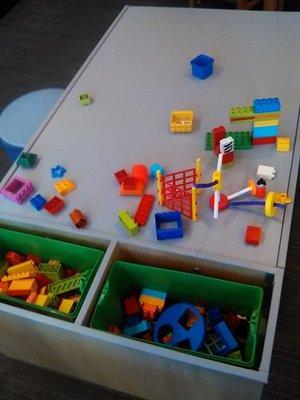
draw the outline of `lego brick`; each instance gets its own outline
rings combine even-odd
[[[51,174],[52,178],[59,178],[63,177],[67,170],[62,166],[58,165],[55,167],[51,168]]]
[[[256,226],[249,226],[251,225],[247,226],[245,237],[245,243],[253,245],[259,245],[261,236],[261,228]]]
[[[253,138],[252,140],[252,144],[255,145],[259,145],[272,144],[276,143],[277,139],[277,136],[270,136],[272,137],[258,138]]]
[[[239,347],[238,343],[227,325],[225,321],[221,321],[220,323],[214,326],[214,329],[217,334],[221,339],[223,347],[217,354],[220,355],[224,355]]]
[[[47,263],[41,263],[39,266],[39,271],[45,276],[52,281],[55,282],[62,280],[64,277],[64,272],[60,262],[56,263],[53,263],[54,260],[51,260]]]
[[[220,126],[212,129],[212,145],[214,150],[219,145],[220,141],[226,137],[226,131],[224,126]]]
[[[26,297],[26,302],[28,303],[35,304],[36,300],[37,300],[38,294],[37,292],[31,292],[27,298]]]
[[[286,137],[277,137],[276,148],[277,151],[280,152],[289,152],[290,150],[290,138]]]
[[[74,209],[69,215],[73,223],[78,229],[83,228],[86,226],[87,222],[86,218],[82,212],[78,209]]]
[[[179,111],[174,111],[171,113],[170,122],[170,131],[174,133],[191,133],[193,130],[193,118],[194,114],[192,110],[181,110]]]
[[[145,165],[141,164],[136,164],[132,166],[132,169],[131,176],[139,181],[144,185],[146,185],[148,180],[148,169]]]
[[[136,314],[140,312],[140,305],[138,299],[134,296],[133,296],[126,298],[124,301],[124,305],[125,311],[128,316]]]
[[[253,126],[255,127],[259,127],[274,126],[278,126],[279,124],[279,120],[278,118],[276,119],[272,119],[262,120],[254,121]]]
[[[30,279],[26,279],[14,280],[12,281],[7,292],[8,295],[18,297],[22,297],[26,296],[26,297],[32,292],[37,292],[38,288],[38,286],[34,278],[28,278]]]
[[[11,251],[7,253],[5,258],[9,265],[12,266],[19,264],[25,261],[27,259],[24,256],[19,254]]]
[[[37,297],[36,302],[35,300],[35,305],[46,307],[49,305],[52,299],[52,296],[48,294],[39,294]]]
[[[126,184],[124,185],[125,182],[122,183],[120,187],[120,195],[135,196],[139,196],[143,195],[145,189],[145,185],[141,182],[137,180],[136,179],[136,184],[134,188],[132,189],[125,189],[126,185]]]
[[[147,288],[143,288],[141,292],[141,295],[150,296],[150,297],[154,297],[165,300],[167,296],[167,293],[165,292],[159,291],[152,289]]]
[[[229,131],[230,132],[226,132],[226,137],[227,137],[231,136],[234,140],[234,147],[235,151],[240,150],[248,150],[252,148],[251,134],[250,131],[239,131],[235,132]],[[205,150],[209,151],[213,150],[212,141],[212,133],[208,132],[205,137]]]
[[[228,164],[233,163],[234,159],[234,153],[233,151],[228,153],[223,154],[222,163],[222,169],[223,167],[223,166],[227,165],[228,167]]]
[[[213,72],[213,68],[214,60],[212,57],[202,54],[201,54],[196,57],[190,61],[191,66],[192,68],[192,72],[193,76],[194,76],[202,80],[203,80],[209,77]]]
[[[257,177],[262,178],[267,180],[271,180],[275,178],[276,170],[274,167],[270,166],[259,165],[256,173]]]
[[[254,110],[252,105],[248,105],[246,106],[235,106],[230,108],[229,113],[229,117],[231,121],[235,121],[236,120],[244,122],[251,122],[254,118]]]
[[[120,170],[114,173],[114,175],[120,185],[122,184],[124,180],[128,177],[128,175],[125,169],[121,169],[123,170]]]
[[[54,185],[54,187],[58,193],[62,196],[64,196],[66,195],[75,189],[76,189],[76,184],[70,180],[68,179],[63,179],[59,181],[57,181]]]
[[[180,213],[175,211],[176,212],[171,212],[155,213],[155,223],[157,239],[160,240],[164,240],[178,238],[183,238],[183,229],[182,218]],[[176,227],[167,228],[161,226],[166,225],[175,223]]]
[[[255,99],[253,102],[253,106],[255,114],[256,113],[278,112],[279,112],[281,108],[280,102],[278,98],[263,98],[261,99]]]
[[[14,274],[12,274],[5,276],[2,277],[2,282],[6,282],[16,280],[27,278],[32,278],[36,276],[36,271],[25,271],[27,272],[22,272]]]
[[[279,126],[269,126],[267,127],[259,127],[253,128],[252,132],[252,136],[253,138],[257,138],[268,137],[277,136],[279,130]]]
[[[231,137],[227,137],[225,138],[220,140],[220,153],[224,154],[229,153],[234,151],[234,139]]]
[[[151,304],[154,306],[159,307],[157,308],[162,309],[164,305],[165,301],[166,300],[150,296],[145,295],[141,295],[139,299],[140,304],[143,305],[144,303]]]
[[[16,164],[24,168],[29,168],[33,167],[36,162],[37,156],[37,154],[35,154],[28,152],[22,152],[18,159],[17,158]]]
[[[60,305],[58,310],[61,312],[68,314],[69,314],[74,306],[75,303],[74,300],[68,299],[63,299]]]
[[[119,219],[126,230],[133,236],[134,236],[138,233],[139,229],[138,225],[134,220],[129,214],[127,210],[120,210],[118,214],[119,218]]]
[[[147,221],[149,216],[155,199],[153,195],[145,194],[144,194],[141,199],[137,209],[134,216],[134,220],[138,225],[143,226],[145,225]]]
[[[48,285],[48,289],[50,293],[57,295],[71,291],[77,289],[81,289],[82,285],[82,274],[77,274],[79,275],[75,275],[72,277],[61,280],[57,282],[51,283],[53,284]]]
[[[8,268],[7,271],[8,274],[14,274],[26,272],[35,272],[36,270],[34,263],[32,260],[28,260],[19,264],[17,264]]]
[[[139,324],[134,326],[128,327],[125,326],[123,332],[126,335],[130,336],[134,336],[138,334],[142,333],[150,329],[151,329],[151,322],[149,321],[141,321]]]
[[[40,211],[44,206],[47,202],[47,200],[39,194],[36,195],[30,199],[30,203],[34,209],[35,208],[38,211]]]
[[[34,188],[30,180],[20,177],[14,176],[16,177],[11,178],[8,183],[7,183],[1,188],[1,192],[4,197],[10,200],[19,204],[21,204],[26,201],[27,198],[33,193],[34,189]]]
[[[279,119],[280,113],[278,112],[275,112],[271,113],[265,113],[255,114],[254,119],[254,121],[261,121],[268,120]]]
[[[138,179],[134,177],[130,176],[129,176],[125,178],[122,183],[122,187],[124,191],[136,190],[137,185],[138,181]]]
[[[56,196],[53,197],[53,198],[44,205],[44,207],[48,212],[52,214],[56,214],[57,213],[63,209],[65,205],[64,201]]]
[[[79,95],[79,100],[81,105],[84,106],[91,104],[92,100],[89,94],[87,93],[83,93]]]

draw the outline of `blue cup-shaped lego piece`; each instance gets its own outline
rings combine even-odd
[[[195,58],[190,62],[192,67],[192,74],[196,77],[203,80],[210,76],[213,72],[213,67],[214,59],[206,55],[202,54],[201,54]]]

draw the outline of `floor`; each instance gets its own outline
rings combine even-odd
[[[81,65],[123,7],[124,4],[143,5],[188,6],[188,1],[174,0],[148,0],[132,1],[112,0],[20,0],[9,2],[18,4],[0,21],[0,47],[1,51],[0,76],[0,110],[17,97],[26,92],[47,87],[66,87]],[[299,358],[300,295],[297,296],[300,285],[300,243],[298,239],[300,232],[300,208],[299,203],[295,205],[289,246],[288,259],[271,368],[270,382],[264,389],[262,400],[290,400],[298,398],[300,391]],[[83,399],[130,399],[132,398],[106,389],[9,359],[0,353],[0,400],[44,399],[42,400]],[[232,3],[209,0],[202,0],[202,7],[235,8]],[[0,178],[4,175],[10,165],[9,160],[0,152]],[[299,1],[286,1],[286,9],[294,11],[299,10]],[[297,197],[299,198],[299,179]]]

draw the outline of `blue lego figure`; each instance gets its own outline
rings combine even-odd
[[[41,196],[41,195],[38,194],[36,195],[30,199],[30,202],[33,208],[34,208],[38,211],[39,211],[43,208],[47,201],[46,199]]]
[[[183,229],[182,218],[180,212],[164,212],[162,213],[156,213],[155,216],[155,222],[157,238],[159,240],[163,240],[177,238],[182,238],[183,236]],[[176,227],[174,228],[162,228],[161,225],[163,224],[167,224],[169,223],[176,223]]]
[[[52,178],[59,178],[63,177],[66,171],[66,169],[62,166],[58,165],[55,167],[51,168],[51,172]]]
[[[192,74],[196,77],[202,80],[203,80],[209,77],[213,72],[213,66],[214,60],[213,58],[203,54],[201,54],[195,58],[190,62],[192,67]]]

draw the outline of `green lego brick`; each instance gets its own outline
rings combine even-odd
[[[22,152],[17,161],[16,160],[17,165],[21,166],[24,168],[30,168],[35,164],[37,157],[37,155],[32,153],[26,152]]]
[[[234,148],[236,151],[241,150],[248,150],[252,148],[251,133],[250,131],[240,131],[238,132],[226,132],[226,137],[227,137],[231,136],[234,140]],[[207,132],[209,133],[206,133],[205,142],[205,150],[210,151],[212,150],[212,137],[211,132]]]
[[[41,273],[42,273],[48,278],[55,282],[62,280],[64,277],[64,272],[61,264],[59,260],[49,260],[49,262],[47,263],[42,263],[39,265],[39,269]]]
[[[246,106],[237,106],[231,107],[229,111],[229,115],[230,119],[242,118],[246,118],[253,119],[255,114],[254,111],[254,109],[252,105],[248,105]]]
[[[84,289],[87,280],[91,272],[92,271],[86,270],[85,272],[59,281],[60,282],[55,282],[48,285],[48,289],[50,293],[57,295],[78,289],[82,293]]]
[[[92,102],[90,95],[87,93],[83,93],[79,95],[80,104],[83,106],[85,106],[91,104],[91,100]]]

